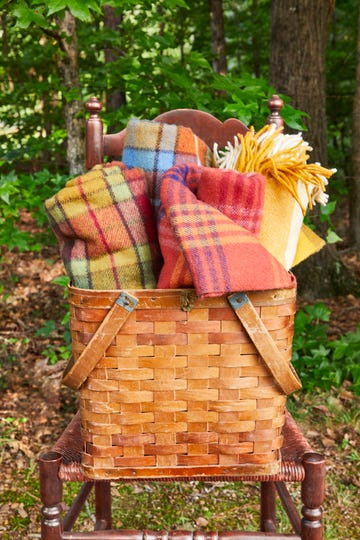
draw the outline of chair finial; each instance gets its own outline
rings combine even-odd
[[[280,114],[280,111],[283,107],[284,103],[282,99],[277,95],[275,94],[268,100],[267,105],[270,111],[270,114],[267,119],[267,124],[275,124],[277,128],[284,128],[284,121]]]
[[[94,96],[92,96],[86,103],[86,108],[90,115],[98,115],[102,109],[102,104],[98,98]]]
[[[103,162],[103,156],[104,152],[103,147],[103,123],[100,114],[102,108],[102,104],[94,95],[86,104],[86,108],[89,114],[89,116],[86,122],[85,150],[86,158],[86,168],[90,169],[95,165]]]

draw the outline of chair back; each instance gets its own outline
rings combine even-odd
[[[199,110],[183,108],[164,112],[152,120],[164,123],[184,126],[189,128],[211,148],[216,141],[220,148],[233,140],[233,137],[239,133],[244,134],[248,129],[239,119],[231,118],[222,122],[209,113]],[[126,128],[115,134],[104,134],[103,123],[101,117],[102,104],[96,97],[92,97],[86,104],[89,117],[86,123],[86,168],[91,169],[94,165],[103,163],[105,156],[114,159],[119,159],[122,153],[126,132]],[[279,112],[283,106],[283,101],[277,95],[273,95],[268,102],[270,113],[266,122],[283,127],[284,124]]]

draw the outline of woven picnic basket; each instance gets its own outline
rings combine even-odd
[[[79,388],[83,444],[83,470],[89,478],[108,479],[236,477],[252,474],[276,474],[279,470],[286,395],[300,387],[300,381],[290,364],[296,294],[295,289],[287,289],[241,293],[213,298],[199,299],[191,289],[118,291],[85,290],[69,286],[69,293],[73,357],[65,371],[63,382],[73,388]]]

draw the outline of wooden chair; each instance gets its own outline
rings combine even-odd
[[[97,538],[108,538],[120,540],[226,540],[271,538],[275,539],[290,538],[301,540],[319,540],[323,539],[322,508],[324,498],[325,464],[323,456],[314,452],[298,428],[290,414],[286,410],[283,431],[284,440],[281,452],[281,471],[274,475],[251,475],[242,477],[241,481],[259,482],[261,486],[259,532],[234,531],[216,532],[162,531],[112,530],[110,480],[90,480],[84,476],[81,465],[82,440],[79,412],[75,416],[52,448],[40,457],[40,490],[43,506],[41,536],[42,540],[89,540]],[[248,129],[238,120],[230,119],[222,123],[208,113],[187,109],[181,109],[160,114],[155,120],[189,127],[211,147],[216,140],[221,148],[239,132],[243,133]],[[87,123],[86,142],[87,168],[103,162],[104,156],[115,157],[121,156],[125,134],[125,130],[117,134],[103,135],[103,128],[100,116],[101,104],[95,97],[86,104],[90,115]],[[96,522],[94,532],[70,532],[92,489],[95,493],[95,504]],[[71,507],[63,518],[62,508],[63,482],[81,482],[81,488]],[[276,532],[276,500],[278,496],[286,512],[293,530],[293,534],[283,534]],[[279,113],[283,102],[276,96],[269,100],[270,115],[268,121],[280,126],[283,122]],[[299,483],[301,488],[302,518],[287,488],[287,483]],[[226,481],[233,480],[227,476]]]

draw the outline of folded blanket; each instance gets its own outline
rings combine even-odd
[[[164,260],[158,283],[158,288],[173,288],[194,286],[198,295],[202,297],[215,296],[234,291],[265,290],[276,288],[290,288],[295,286],[295,279],[260,243],[256,236],[260,227],[264,201],[265,178],[258,174],[242,174],[234,171],[188,165],[172,167],[163,177],[161,183],[161,206],[158,226],[159,240]]]
[[[121,163],[114,162],[103,166],[97,166],[87,173],[68,182],[60,192],[46,201],[45,207],[51,223],[60,245],[61,254],[67,273],[74,285],[81,288],[98,289],[155,288],[161,264],[161,256],[158,244],[155,218],[148,194],[147,182],[144,172],[138,168],[128,169]]]
[[[190,128],[153,121],[132,118],[127,125],[122,158],[123,163],[128,167],[141,167],[147,175],[152,203],[157,210],[160,203],[160,181],[162,176],[168,169],[177,164],[192,163],[199,165],[211,165],[212,153],[204,141],[196,136]]]
[[[284,265],[286,269],[290,269],[303,260],[312,255],[323,247],[325,243],[319,236],[313,233],[312,238],[312,243],[303,241],[307,235],[303,222],[304,216],[300,206],[296,200],[287,189],[273,178],[267,178],[267,185],[265,197],[264,218],[261,229],[260,236],[261,243]],[[298,190],[304,205],[306,203],[307,196],[303,185],[299,181]]]
[[[287,135],[273,125],[268,125],[257,133],[250,129],[246,134],[234,138],[234,146],[230,143],[223,149],[219,151],[214,144],[214,160],[219,168],[236,170],[240,172],[256,171],[264,175],[267,179],[265,197],[264,217],[260,233],[260,241],[272,255],[288,269],[322,248],[325,242],[314,233],[310,234],[303,224],[303,220],[307,207],[316,202],[326,204],[328,197],[325,190],[329,177],[334,173],[336,169],[327,169],[318,164],[307,163],[312,148],[302,138],[301,134],[293,135]]]
[[[298,244],[297,244],[295,256],[292,265],[293,268],[307,258],[309,254],[313,254],[321,250],[327,242],[318,236],[314,231],[304,224],[303,224],[300,231]]]

